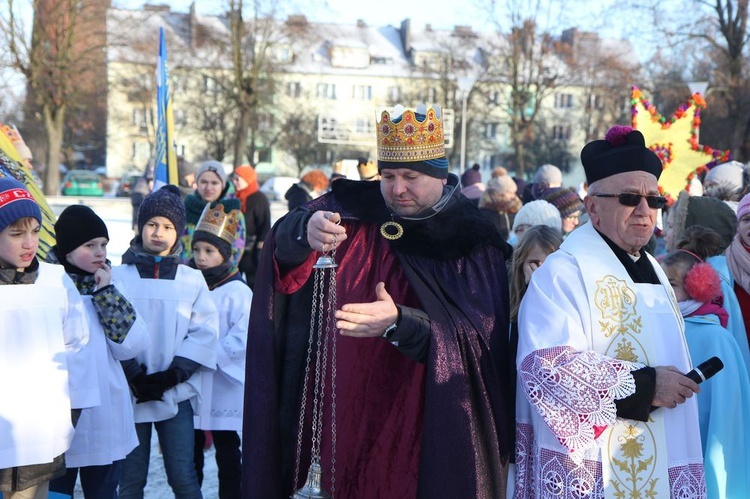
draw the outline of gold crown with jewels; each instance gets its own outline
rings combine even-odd
[[[230,244],[234,243],[239,223],[239,218],[243,215],[240,211],[235,209],[230,211],[229,213],[225,213],[223,204],[219,204],[212,208],[209,202],[204,209],[200,219],[195,228],[196,232],[200,231],[208,233],[218,237]]]
[[[415,110],[407,109],[400,105],[395,106],[392,113],[383,110],[377,123],[377,146],[378,160],[388,162],[418,162],[445,157],[444,136],[441,109],[438,105],[428,108],[423,104],[419,104]]]

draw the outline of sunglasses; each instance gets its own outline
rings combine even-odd
[[[631,193],[623,193],[619,194],[591,194],[596,197],[611,198],[618,198],[619,203],[624,206],[635,207],[639,205],[642,198],[645,198],[648,206],[653,209],[661,209],[667,204],[667,198],[660,196],[643,196],[639,194]]]

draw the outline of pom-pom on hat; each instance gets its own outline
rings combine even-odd
[[[621,173],[636,171],[644,171],[652,174],[658,179],[662,171],[662,164],[658,156],[645,145],[645,140],[641,132],[626,126],[615,125],[607,133],[604,140],[595,140],[585,145],[581,152],[581,159],[589,185],[599,180]]]
[[[507,170],[502,167],[496,167],[492,172],[492,176],[487,185],[487,190],[496,191],[502,193],[510,193],[515,194],[518,189],[516,182],[508,174]]]
[[[584,205],[576,193],[570,189],[559,187],[557,188],[551,188],[547,189],[541,193],[540,198],[554,205],[560,213],[562,219],[580,212],[584,209]]]
[[[555,206],[544,200],[535,200],[523,205],[516,215],[513,222],[513,231],[520,225],[528,225],[532,226],[539,225],[543,225],[560,230],[562,229],[562,222],[560,213]]]
[[[10,225],[22,218],[30,217],[35,219],[41,224],[42,220],[41,209],[24,185],[20,182],[12,178],[4,177],[0,179],[0,232]]]
[[[691,268],[685,275],[683,281],[683,288],[691,298],[699,302],[710,302],[722,296],[721,282],[717,273],[709,263],[698,263]]]
[[[224,167],[219,161],[213,160],[209,160],[201,163],[195,173],[195,178],[196,182],[204,172],[214,172],[221,180],[223,186],[227,182],[227,176]]]
[[[138,232],[142,233],[143,226],[152,218],[159,216],[167,218],[174,224],[178,237],[185,232],[186,222],[186,218],[185,207],[181,197],[179,189],[173,185],[166,185],[146,196],[139,210],[138,217]]]
[[[104,222],[90,207],[83,205],[70,205],[62,212],[55,223],[56,245],[59,258],[63,258],[80,246],[93,239],[100,237],[106,237],[109,241],[108,229]]]
[[[471,185],[477,184],[482,182],[482,177],[480,171],[480,165],[475,163],[472,167],[464,172],[461,176],[461,181],[462,187],[467,187]]]

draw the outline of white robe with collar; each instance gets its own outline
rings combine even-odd
[[[33,284],[0,285],[0,388],[0,469],[27,465],[48,463],[68,449],[73,435],[71,420],[71,388],[76,376],[69,372],[69,361],[85,347],[89,340],[89,331],[81,298],[75,286],[61,266],[39,262],[39,275]]]
[[[673,365],[685,373],[692,368],[684,336],[684,325],[667,279],[657,263],[648,256],[662,285],[635,284],[608,245],[589,223],[573,232],[533,275],[519,313],[516,495],[521,497],[705,497],[705,483],[695,396],[674,409],[660,409],[652,413],[648,422],[618,419],[614,402],[635,393],[635,385],[631,372],[647,365],[654,367]]]

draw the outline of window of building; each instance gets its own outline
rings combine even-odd
[[[372,87],[369,85],[353,85],[352,97],[353,99],[362,100],[372,100]]]
[[[488,104],[494,105],[498,105],[499,104],[500,96],[500,92],[496,90],[490,90],[487,95]]]
[[[268,148],[260,148],[256,150],[256,159],[257,157],[256,163],[272,163],[272,150]]]
[[[324,149],[317,152],[317,163],[324,164],[331,163],[333,162],[334,154],[332,150],[328,149]]]
[[[422,101],[428,104],[435,103],[437,100],[437,91],[435,87],[429,87],[422,93]]]
[[[323,99],[336,99],[336,85],[327,83],[318,83],[317,88],[317,97]]]
[[[286,87],[286,96],[296,99],[301,97],[301,82],[287,82]]]
[[[556,93],[554,97],[555,98],[554,105],[555,108],[573,108],[573,95],[564,93]]]
[[[570,140],[571,136],[571,125],[554,125],[552,128],[552,138],[555,140]]]
[[[498,134],[499,124],[495,122],[489,122],[485,123],[485,127],[484,134],[485,138],[492,139],[496,139]]]
[[[388,89],[388,95],[390,102],[395,103],[400,102],[401,100],[401,90],[400,86],[390,86]]]
[[[354,123],[355,132],[359,134],[374,134],[374,124],[372,120],[367,118],[357,118]]]
[[[208,76],[204,76],[203,81],[204,93],[208,95],[214,95],[219,93],[221,88],[217,80],[213,78]]]
[[[274,57],[277,62],[288,63],[293,61],[293,53],[291,49],[288,45],[280,45],[274,48]]]
[[[604,100],[602,96],[597,94],[592,94],[590,97],[590,107],[593,109],[598,109],[600,110],[604,108]]]
[[[132,116],[132,124],[138,128],[138,132],[143,135],[148,134],[149,126],[152,120],[152,112],[151,108],[134,108]]]

